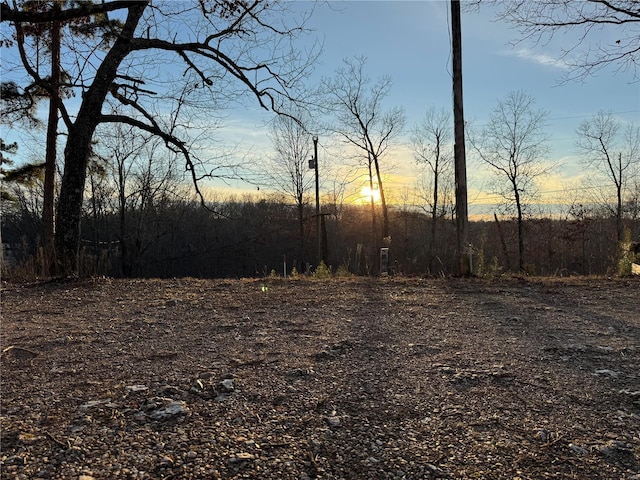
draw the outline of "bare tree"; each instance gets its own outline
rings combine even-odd
[[[544,45],[558,35],[563,35],[569,31],[577,31],[576,41],[567,44],[567,37],[563,36],[564,47],[561,53],[561,60],[571,69],[567,79],[583,79],[608,66],[612,66],[619,71],[631,71],[634,78],[638,80],[638,64],[640,60],[640,8],[637,0],[592,0],[586,1],[564,0],[541,0],[529,1],[513,0],[494,2],[482,0],[486,3],[496,3],[499,7],[498,17],[510,23],[520,31],[522,40]],[[601,35],[603,30],[612,32],[609,40],[596,43],[589,38],[594,34]]]
[[[82,69],[76,98],[82,100],[75,116],[60,105],[60,113],[68,132],[64,156],[65,161],[56,222],[56,250],[61,274],[77,274],[82,204],[88,163],[95,130],[100,123],[126,123],[161,138],[169,149],[181,154],[198,194],[197,182],[209,175],[204,162],[185,140],[186,129],[176,121],[162,121],[164,108],[155,101],[163,97],[156,90],[162,89],[168,96],[172,85],[192,85],[186,92],[192,100],[202,91],[224,103],[250,92],[264,109],[278,110],[282,98],[292,98],[297,83],[308,71],[316,52],[300,54],[291,43],[304,29],[304,19],[286,16],[287,3],[234,0],[193,0],[189,2],[152,2],[148,0],[129,2],[115,0],[96,3],[88,2],[64,4],[58,12],[29,10],[20,3],[0,3],[1,22],[10,22],[17,31],[30,25],[86,18],[97,15],[107,16],[115,11],[122,22],[109,23],[104,31],[95,31],[94,49],[86,48],[77,57],[78,69]],[[135,114],[102,112],[106,101],[131,109]],[[172,113],[179,116],[183,110],[175,109]],[[107,47],[102,53],[97,45]],[[175,68],[167,69],[166,64],[172,64]],[[25,69],[30,60],[27,55]]]
[[[479,138],[471,138],[472,146],[482,160],[491,167],[496,175],[496,192],[506,200],[508,205],[515,208],[517,217],[518,233],[519,268],[522,272],[525,265],[524,216],[527,203],[536,193],[536,180],[552,168],[544,162],[548,148],[545,146],[546,138],[544,130],[547,114],[544,110],[535,108],[535,99],[524,92],[516,91],[508,94],[492,111],[488,122],[481,132]]]
[[[330,126],[329,130],[341,137],[345,143],[361,152],[366,162],[369,174],[369,187],[373,192],[375,175],[375,183],[379,191],[383,217],[382,237],[389,237],[389,226],[388,213],[380,163],[385,154],[404,127],[405,115],[402,108],[394,107],[385,111],[383,107],[383,103],[392,86],[391,76],[384,76],[371,86],[371,79],[364,72],[366,61],[365,57],[344,60],[344,66],[338,69],[334,78],[323,80],[323,88],[336,116],[336,123]]]
[[[298,263],[297,267],[301,272],[306,263],[304,239],[305,235],[304,223],[305,225],[304,210],[308,202],[308,195],[314,184],[314,176],[308,166],[309,159],[313,157],[313,148],[308,126],[310,122],[307,115],[300,109],[294,109],[289,116],[280,115],[276,117],[270,126],[269,133],[274,149],[274,155],[267,159],[265,169],[269,184],[277,190],[294,201],[297,211],[299,242]]]
[[[441,204],[442,199],[441,184],[447,180],[443,177],[452,174],[453,160],[451,149],[452,131],[451,117],[448,111],[432,108],[427,110],[421,122],[413,127],[410,138],[415,160],[428,170],[430,185],[424,185],[423,191],[430,193],[430,198],[426,198],[428,213],[431,218],[431,236],[428,249],[429,269],[433,269],[433,255],[436,238],[438,219],[447,213]]]
[[[632,124],[628,124],[624,129],[612,112],[601,111],[594,117],[581,123],[577,130],[578,138],[576,145],[586,166],[593,168],[614,185],[616,202],[612,212],[616,219],[617,240],[621,242],[623,234],[623,207],[625,188],[632,187],[629,183],[635,170],[640,163],[640,129]],[[603,202],[604,206],[608,206],[608,202]]]

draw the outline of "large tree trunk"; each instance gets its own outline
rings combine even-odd
[[[43,208],[42,218],[43,224],[43,240],[42,244],[43,250],[43,275],[50,276],[54,267],[54,210],[57,145],[58,114],[60,95],[60,22],[54,21],[51,26],[51,89],[49,103],[49,112],[47,129]],[[60,6],[58,2],[54,2],[53,7],[54,13],[59,12]]]
[[[56,245],[58,275],[79,275],[80,227],[87,166],[91,151],[91,144],[94,132],[99,123],[103,104],[121,63],[130,51],[130,41],[148,2],[134,2],[129,8],[126,22],[120,35],[97,71],[94,82],[84,94],[82,103],[75,122],[69,131],[65,152],[65,162],[59,201],[57,219]]]

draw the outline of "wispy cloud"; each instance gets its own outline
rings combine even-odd
[[[550,55],[535,52],[527,48],[519,48],[521,49],[512,50],[506,53],[512,55],[514,55],[518,58],[541,65],[553,68],[564,70],[568,69],[569,67],[565,61]]]

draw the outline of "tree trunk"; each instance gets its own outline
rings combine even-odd
[[[298,202],[297,207],[298,213],[299,235],[299,251],[298,260],[296,264],[296,268],[298,269],[298,272],[305,272],[306,257],[305,253],[304,230],[304,205],[302,197],[298,197]]]
[[[434,170],[434,185],[432,213],[431,236],[429,250],[429,269],[431,274],[434,274],[435,267],[434,256],[437,227],[437,221],[438,215],[437,211],[438,207],[439,168],[440,149],[439,140],[438,138],[436,148],[436,158],[435,163],[436,167]]]
[[[60,94],[60,22],[54,21],[51,26],[51,70],[49,108],[46,144],[44,190],[42,221],[43,221],[43,263],[42,268],[44,277],[52,274],[54,267],[54,222],[55,182],[57,147],[58,110]],[[54,2],[53,7],[54,12],[60,11],[60,6],[59,2]]]
[[[57,219],[57,234],[55,240],[58,273],[62,275],[79,275],[80,226],[88,160],[91,154],[91,144],[94,132],[99,123],[103,104],[121,63],[130,51],[130,40],[148,2],[134,2],[129,8],[126,22],[120,35],[98,69],[93,83],[84,94],[82,103],[75,122],[69,130],[65,153],[65,162],[60,194]]]
[[[618,166],[618,171],[620,172],[619,179],[617,183],[617,200],[616,219],[617,239],[618,243],[623,240],[622,203],[622,179],[623,175],[622,160],[622,153],[619,153]]]
[[[517,212],[518,239],[519,261],[519,271],[522,272],[524,271],[525,259],[524,234],[524,230],[522,208],[519,193],[517,188],[515,188],[515,197]]]
[[[368,165],[369,182],[370,196],[370,204],[372,220],[372,239],[374,247],[378,244],[377,234],[376,217],[375,206],[375,202],[373,192],[373,177],[371,155],[369,152]]]
[[[507,270],[510,271],[512,270],[510,258],[506,243],[505,237],[500,223],[498,219],[497,215],[494,211],[494,219],[497,226],[499,236],[501,243],[502,248],[505,259]]]
[[[389,237],[389,228],[388,213],[382,180],[380,172],[378,159],[377,155],[373,154],[373,157],[378,185],[380,196],[381,205],[383,216],[383,226],[382,237],[385,238]]]

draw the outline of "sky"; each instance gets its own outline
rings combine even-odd
[[[558,165],[553,176],[545,179],[542,202],[555,203],[558,191],[574,188],[582,172],[575,149],[576,127],[602,110],[613,111],[621,121],[640,125],[640,82],[633,82],[632,72],[617,72],[611,67],[581,82],[561,82],[566,67],[559,59],[560,47],[571,45],[577,33],[560,34],[552,43],[537,45],[524,43],[513,45],[519,33],[495,19],[495,12],[486,6],[478,12],[462,11],[462,47],[465,120],[479,129],[487,120],[491,109],[510,92],[521,90],[535,98],[536,106],[548,111],[549,162]],[[321,40],[325,46],[310,82],[332,76],[345,58],[367,57],[366,72],[372,79],[388,74],[395,82],[385,102],[386,107],[402,106],[407,116],[405,141],[411,127],[420,121],[429,107],[452,109],[450,6],[448,1],[386,1],[330,1],[317,4],[307,26],[313,31],[301,40],[303,46]],[[270,116],[257,106],[245,106],[230,111],[217,135],[222,143],[235,150],[238,155],[268,155],[271,145],[265,123]],[[394,165],[388,188],[399,190],[413,187],[418,172],[407,144],[393,150],[383,166]],[[490,203],[496,199],[488,193],[486,169],[469,155],[467,169],[471,203]],[[616,31],[594,30],[587,40],[592,44],[615,41]],[[255,186],[233,182],[228,185],[219,184],[216,188],[255,192]],[[320,161],[324,166],[336,161],[320,139]],[[302,12],[314,5],[310,2],[290,2],[293,10]]]
[[[559,35],[556,41],[545,45],[513,44],[520,36],[507,24],[495,21],[495,10],[484,7],[478,12],[462,11],[462,47],[465,121],[480,127],[487,121],[491,109],[510,92],[521,90],[535,98],[537,107],[548,111],[549,161],[558,165],[553,176],[546,179],[542,201],[556,202],[555,193],[578,179],[583,173],[575,151],[576,127],[602,110],[612,110],[621,121],[640,124],[640,83],[634,83],[632,72],[617,72],[611,67],[583,81],[562,82],[562,76],[568,70],[560,58],[560,48],[569,46],[577,33]],[[395,82],[384,104],[389,107],[399,105],[405,108],[408,128],[420,121],[429,107],[452,109],[451,51],[449,1],[347,1],[319,5],[311,18],[309,26],[316,31],[308,39],[319,38],[324,42],[323,53],[313,78],[317,80],[324,76],[331,76],[344,59],[360,55],[367,57],[366,71],[373,79],[389,74]],[[496,198],[486,193],[486,169],[469,158],[467,167],[471,202],[493,202]],[[403,187],[414,183],[415,167],[409,149],[395,150],[393,162],[402,166],[403,178],[398,176],[394,179]],[[615,32],[595,31],[588,42],[610,41]],[[250,136],[263,148],[268,148],[268,140],[254,130]],[[299,8],[308,8],[308,2],[299,2]],[[237,118],[238,123],[247,122],[248,118]]]

